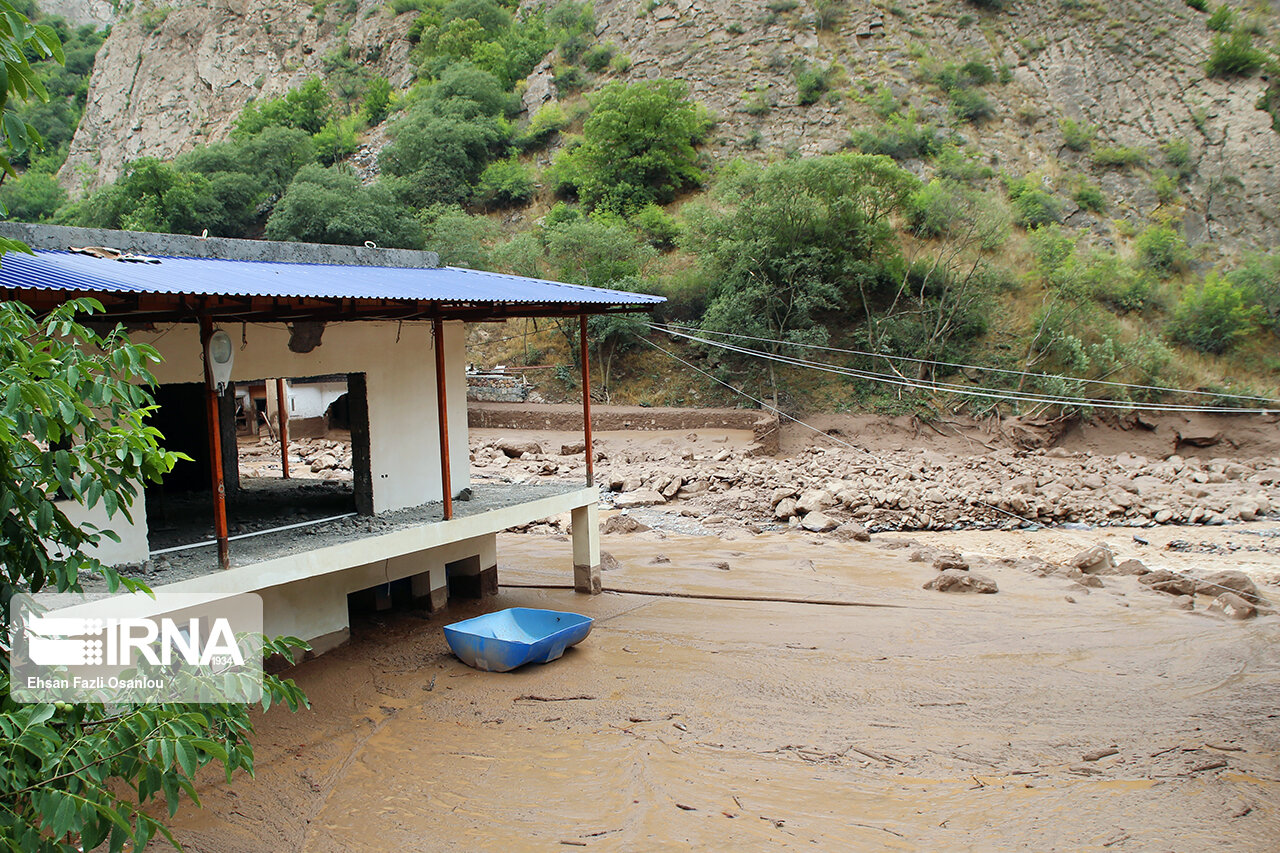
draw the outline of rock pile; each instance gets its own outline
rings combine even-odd
[[[317,438],[303,438],[289,441],[289,463],[291,476],[345,482],[352,482],[352,452],[349,442]],[[281,472],[279,442],[269,437],[264,437],[256,445],[240,446],[240,469],[242,477],[279,477]]]
[[[597,454],[596,476],[614,505],[623,508],[678,503],[705,517],[720,515],[740,522],[800,526],[810,530],[831,530],[851,521],[873,530],[932,530],[1034,523],[1143,524],[1221,524],[1231,521],[1252,521],[1272,514],[1280,504],[1280,458],[1239,459],[1172,456],[1155,460],[1124,453],[1107,456],[1053,449],[1030,451],[1001,450],[962,458],[925,450],[870,453],[815,447],[792,457],[776,458],[730,448],[704,453],[678,446]],[[509,442],[490,441],[476,445],[472,460],[477,474],[509,478],[582,475],[583,459],[522,447],[518,456]]]

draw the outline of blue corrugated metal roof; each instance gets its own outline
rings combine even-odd
[[[0,263],[0,288],[64,291],[296,298],[418,300],[452,303],[650,305],[666,301],[660,297],[452,267],[406,268],[332,265],[174,257],[159,257],[159,264],[122,262],[62,251],[36,251],[35,255],[9,252]]]

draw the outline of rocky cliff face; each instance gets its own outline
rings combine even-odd
[[[86,110],[59,178],[68,186],[92,189],[114,180],[127,162],[147,155],[169,160],[199,144],[225,139],[239,110],[252,98],[280,95],[322,70],[322,58],[343,44],[339,26],[351,25],[345,37],[354,56],[399,87],[409,83],[408,44],[402,37],[414,15],[392,17],[379,0],[362,0],[349,20],[340,19],[332,7],[327,17],[312,15],[312,4],[282,0],[180,0],[169,7],[138,8],[115,24],[94,68]]]
[[[820,30],[815,5],[767,0],[596,0],[597,36],[631,58],[630,79],[679,78],[721,119],[708,152],[717,159],[834,151],[844,146],[853,130],[878,123],[866,96],[883,85],[926,120],[954,125],[953,135],[974,145],[994,168],[1018,175],[1034,171],[1061,190],[1082,175],[1100,186],[1110,202],[1105,215],[1067,207],[1067,222],[1109,240],[1116,218],[1142,223],[1162,206],[1181,222],[1192,243],[1212,241],[1230,250],[1273,246],[1280,238],[1280,136],[1257,105],[1268,83],[1262,78],[1208,80],[1203,69],[1213,34],[1183,0],[1133,0],[1123,3],[1011,0],[1001,12],[984,12],[969,4],[907,0],[891,5],[849,0],[835,24]],[[316,20],[309,4],[287,0],[180,0],[160,22],[137,13],[117,24],[96,65],[86,114],[62,177],[94,187],[114,177],[126,161],[144,155],[168,157],[225,135],[237,111],[253,96],[279,94],[320,70],[320,58],[340,43],[335,19]],[[354,51],[399,85],[409,80],[405,33],[414,14],[393,17],[379,0],[361,0],[347,37]],[[944,94],[921,78],[927,64],[971,59],[1008,69],[1003,79],[982,88],[995,110],[985,122],[953,124]],[[1151,158],[1149,167],[1104,168],[1065,146],[1060,124],[1065,117],[1097,126],[1098,145],[1140,148]],[[1163,144],[1179,140],[1188,143],[1193,171],[1176,201],[1161,201],[1153,187]],[[807,106],[801,105],[794,70],[797,60],[831,71],[832,93]],[[529,108],[555,94],[548,65],[536,72],[525,94]],[[743,96],[758,89],[762,94],[753,108]],[[906,164],[920,173],[929,171],[924,163]],[[1269,13],[1259,25],[1275,30]]]
[[[37,5],[44,14],[63,18],[74,26],[89,25],[102,27],[114,22],[118,16],[118,10],[110,0],[38,0]]]
[[[1161,204],[1151,186],[1154,167],[1162,165],[1161,145],[1175,139],[1188,142],[1194,169],[1179,210],[1189,240],[1269,248],[1280,236],[1280,134],[1271,128],[1271,116],[1256,106],[1268,83],[1262,78],[1207,80],[1203,67],[1214,35],[1184,0],[1141,0],[1119,3],[1012,0],[1002,12],[981,12],[968,3],[902,2],[892,5],[852,1],[841,21],[827,31],[818,30],[812,5],[780,14],[769,11],[786,5],[764,0],[668,0],[649,9],[630,0],[596,0],[599,40],[613,42],[633,59],[631,77],[675,77],[687,80],[695,96],[719,114],[716,145],[723,155],[792,150],[808,154],[839,149],[854,128],[877,121],[869,107],[848,97],[801,107],[791,65],[800,58],[822,67],[839,61],[855,94],[886,84],[898,98],[919,107],[922,117],[944,125],[949,110],[940,91],[919,81],[924,63],[983,59],[1009,68],[1012,81],[984,88],[996,109],[988,121],[958,127],[958,133],[988,155],[993,166],[1016,175],[1039,170],[1053,183],[1083,171],[1101,186],[1112,204],[1105,216],[1070,209],[1068,223],[1093,229],[1105,240],[1111,218],[1145,219]],[[1061,117],[1097,125],[1099,145],[1138,147],[1149,153],[1152,169],[1101,169],[1064,145]],[[750,115],[743,94],[763,86],[774,106],[762,115]]]

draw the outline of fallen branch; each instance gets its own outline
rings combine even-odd
[[[513,702],[524,701],[549,702],[586,700],[596,700],[597,697],[590,695],[579,695],[563,697],[550,697],[533,694],[527,694],[516,697]]]

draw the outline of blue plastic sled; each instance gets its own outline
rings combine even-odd
[[[444,626],[444,634],[451,649],[461,660],[471,666],[484,671],[507,672],[530,662],[547,663],[561,657],[565,649],[585,639],[591,631],[594,619],[576,613],[530,608],[511,608]]]

